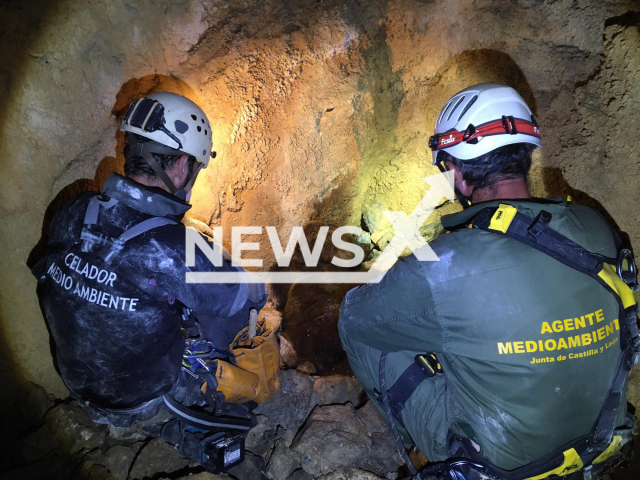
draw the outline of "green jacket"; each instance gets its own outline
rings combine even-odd
[[[449,429],[474,440],[481,448],[481,454],[496,466],[509,470],[525,465],[591,430],[610,386],[619,353],[619,307],[614,297],[595,280],[518,241],[479,229],[460,228],[429,243],[440,259],[436,262],[420,262],[413,255],[397,262],[379,283],[365,285],[349,291],[341,307],[339,326],[340,336],[354,371],[370,396],[378,389],[378,364],[381,351],[390,352],[387,362],[387,385],[391,386],[419,353],[436,352],[445,373],[421,383],[402,410],[402,422],[415,443],[432,460],[446,459],[446,436]],[[543,209],[552,214],[550,227],[592,252],[615,258],[617,247],[610,227],[595,210],[557,200],[487,202],[441,219],[446,228],[467,223],[481,208],[506,203],[516,206],[520,212],[534,217]],[[621,408],[620,423],[627,408]]]

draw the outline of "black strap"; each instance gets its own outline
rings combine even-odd
[[[217,428],[230,429],[235,429],[243,431],[248,431],[256,425],[256,418],[244,408],[244,412],[240,412],[240,407],[228,413],[236,414],[245,413],[247,415],[227,415],[215,416],[207,412],[201,412],[183,405],[174,399],[169,395],[164,395],[163,399],[168,410],[175,416],[185,423],[194,427],[206,430],[212,430]]]
[[[394,416],[398,421],[402,421],[401,413],[406,403],[421,383],[428,378],[432,377],[438,373],[442,373],[442,369],[438,361],[435,353],[430,353],[423,355],[417,355],[414,362],[406,368],[402,374],[397,378],[392,387],[387,390],[391,410]],[[381,403],[381,395],[377,394],[378,400]]]
[[[405,370],[388,391],[390,406],[392,412],[395,418],[401,421],[401,414],[406,402],[421,382],[427,378],[421,368],[414,362]]]
[[[412,475],[416,475],[417,471],[407,453],[396,425],[396,418],[393,413],[390,404],[389,397],[389,393],[386,387],[386,367],[387,353],[383,352],[380,357],[379,366],[380,401],[390,424],[398,452]]]
[[[597,274],[602,268],[604,262],[615,264],[615,259],[592,253],[548,226],[552,215],[544,210],[535,219],[520,213],[516,213],[506,232],[503,232],[489,228],[490,222],[498,207],[489,207],[480,211],[473,219],[473,227],[509,237],[519,241],[548,255],[570,267],[597,278]]]
[[[165,185],[169,190],[171,194],[175,195],[178,189],[170,178],[165,171],[155,159],[151,153],[145,150],[142,150],[140,155],[154,171],[155,173]]]
[[[165,185],[171,194],[179,198],[184,199],[193,186],[200,170],[205,166],[200,161],[184,187],[180,189],[175,185],[166,172],[153,156],[153,154],[170,155],[186,155],[183,151],[174,149],[155,142],[140,142],[134,134],[129,133],[128,142],[133,146],[135,155],[144,159],[153,170],[158,177]],[[179,144],[181,150],[182,146],[176,137],[172,135],[169,131],[164,131],[169,135]]]

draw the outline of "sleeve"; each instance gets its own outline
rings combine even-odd
[[[343,339],[353,338],[358,342],[381,351],[390,352],[404,350],[431,352],[443,352],[443,333],[437,318],[437,314],[431,291],[420,261],[412,255],[398,262],[387,272],[379,283],[370,283],[350,290],[341,304],[338,328]]]
[[[181,258],[183,268],[180,281],[180,301],[193,311],[200,324],[204,336],[215,343],[219,348],[226,348],[238,332],[248,324],[249,312],[253,307],[258,311],[265,305],[267,298],[267,291],[264,283],[250,283],[242,281],[242,277],[251,274],[238,267],[232,266],[229,260],[223,258],[220,266],[214,265],[207,255],[196,244],[195,249],[195,262],[193,266],[187,267],[185,260],[185,246]],[[232,273],[240,273],[240,282],[228,283],[189,283],[185,274],[189,272]],[[212,246],[211,240],[206,235],[201,236]]]

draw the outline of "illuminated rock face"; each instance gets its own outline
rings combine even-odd
[[[232,225],[276,226],[284,244],[293,226],[313,224],[360,226],[363,213],[379,220],[375,228],[381,232],[392,226],[377,213],[387,209],[411,212],[428,188],[421,178],[435,173],[426,144],[435,116],[447,98],[460,89],[479,82],[502,82],[514,86],[533,107],[543,132],[545,149],[536,154],[532,182],[535,195],[571,195],[580,201],[603,206],[640,249],[640,227],[635,214],[640,194],[634,183],[638,173],[637,110],[640,102],[638,16],[628,12],[631,2],[594,2],[579,8],[568,2],[466,0],[318,1],[112,1],[93,4],[71,0],[38,9],[13,0],[0,4],[2,28],[0,89],[2,185],[0,196],[2,340],[0,357],[10,365],[1,379],[8,386],[29,378],[59,396],[65,393],[48,356],[48,335],[34,296],[35,283],[24,263],[59,206],[73,193],[100,187],[110,172],[121,171],[122,137],[115,132],[128,101],[152,91],[166,90],[184,94],[203,106],[211,121],[217,157],[201,176],[193,195],[191,216],[213,226],[223,226],[227,243]],[[274,267],[274,258],[264,232],[261,255],[266,269]],[[285,313],[288,287],[273,289]],[[446,204],[430,221],[458,207]],[[298,323],[305,310],[289,308]],[[309,318],[319,318],[324,312],[309,312]],[[326,325],[334,329],[335,313]]]

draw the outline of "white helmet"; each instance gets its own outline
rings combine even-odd
[[[433,152],[434,164],[442,168],[438,159],[438,152],[445,149],[451,156],[463,160],[473,159],[505,145],[520,143],[527,143],[541,147],[540,132],[530,109],[522,98],[513,88],[496,84],[479,84],[459,92],[448,101],[436,120],[434,136],[429,138],[429,146]]]
[[[206,168],[211,158],[217,155],[212,150],[212,133],[210,124],[202,109],[192,101],[180,95],[166,92],[158,92],[132,102],[119,129],[129,133],[128,141],[135,150],[135,155],[143,157],[173,194],[182,197],[191,189],[200,168]],[[178,190],[150,153],[169,155],[185,154],[195,157],[199,163],[198,167],[187,184],[182,190]],[[137,141],[137,137],[144,137],[152,142]]]

